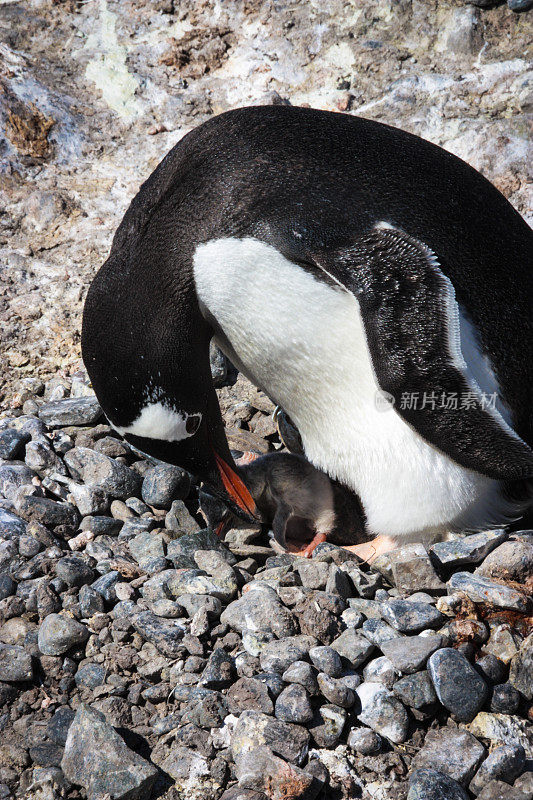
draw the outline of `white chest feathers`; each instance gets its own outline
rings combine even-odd
[[[497,483],[459,466],[426,442],[391,408],[383,412],[369,352],[358,303],[352,293],[330,286],[292,262],[268,244],[252,239],[224,238],[198,246],[194,259],[194,273],[198,297],[220,327],[220,340],[243,371],[292,417],[301,434],[308,460],[354,489],[360,495],[371,531],[394,536],[402,536],[437,533],[459,521],[474,525],[486,523],[499,494]]]

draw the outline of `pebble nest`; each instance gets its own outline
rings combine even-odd
[[[57,378],[44,385],[31,377],[20,384],[21,407],[3,411],[0,428],[0,799],[179,800],[296,800],[366,798],[377,800],[531,800],[533,796],[533,591],[533,531],[490,530],[427,546],[411,543],[377,559],[371,568],[338,546],[320,544],[310,560],[272,553],[265,530],[231,530],[224,543],[202,525],[190,476],[178,467],[150,463],[134,452],[107,424],[83,373],[71,379]],[[227,365],[213,352],[212,365],[231,448],[264,452],[280,447],[268,399],[240,377],[227,382]]]

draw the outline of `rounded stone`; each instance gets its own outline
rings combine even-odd
[[[142,498],[147,505],[160,509],[170,509],[173,500],[184,500],[190,492],[190,478],[187,472],[179,467],[165,464],[160,464],[149,469],[145,474],[142,486]]]
[[[301,685],[312,695],[318,694],[317,672],[315,667],[304,661],[294,661],[282,675],[282,680],[286,683],[292,683]]]
[[[353,750],[362,755],[373,755],[379,753],[382,748],[382,740],[379,734],[368,728],[363,727],[359,728],[352,728],[348,735],[347,744]]]
[[[103,684],[105,680],[107,672],[103,665],[95,663],[87,663],[80,667],[76,673],[75,678],[76,685],[79,687],[93,689]]]
[[[320,673],[317,678],[320,691],[327,701],[343,708],[350,708],[354,705],[355,699],[354,692],[340,680],[330,677],[324,673]]]
[[[500,684],[504,682],[508,673],[508,669],[505,663],[492,654],[485,654],[475,662],[475,668],[488,684]]]
[[[75,556],[66,556],[58,560],[56,567],[56,573],[57,577],[64,581],[69,587],[80,586],[91,583],[94,578],[94,572],[83,559]]]
[[[468,800],[468,796],[464,789],[453,779],[442,773],[432,769],[420,769],[415,771],[411,774],[409,791],[407,796],[407,800]]]
[[[2,573],[0,576],[0,601],[15,594],[17,585],[13,579],[6,573]]]
[[[493,687],[490,709],[493,713],[514,714],[518,711],[521,701],[520,693],[509,683],[504,683]]]
[[[397,744],[404,742],[408,735],[409,719],[407,712],[403,705],[382,683],[364,683],[355,690],[357,697],[355,712],[359,721],[371,728],[376,732]]]
[[[22,647],[15,645],[0,644],[0,680],[15,683],[29,681],[33,680],[33,668],[31,655]]]
[[[287,722],[299,724],[305,724],[310,722],[313,718],[313,712],[307,691],[301,686],[297,684],[292,684],[283,690],[276,700],[275,707],[275,715],[277,719]]]
[[[512,783],[524,770],[526,762],[526,758],[524,748],[519,744],[509,744],[495,748],[483,762],[469,786],[470,790],[477,795],[492,780],[500,780],[506,783]]]
[[[71,648],[82,644],[89,638],[89,632],[86,626],[69,617],[58,614],[50,614],[43,621],[39,629],[38,638],[38,647],[42,654],[49,655],[61,655]]]
[[[341,658],[338,652],[331,647],[327,646],[319,646],[309,649],[309,657],[316,668],[320,671],[331,677],[340,677],[343,673],[343,667]]]
[[[484,680],[461,653],[451,648],[444,648],[434,653],[428,660],[428,669],[438,698],[442,705],[455,715],[456,719],[461,722],[470,722],[483,705],[487,697],[488,689]]]

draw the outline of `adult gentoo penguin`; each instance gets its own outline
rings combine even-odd
[[[533,470],[533,428],[532,231],[502,195],[481,175],[452,154],[411,134],[364,118],[310,109],[278,106],[242,108],[214,117],[184,137],[162,161],[134,198],[114,237],[111,252],[89,289],[84,312],[82,340],[84,362],[104,411],[116,429],[141,450],[190,470],[249,513],[253,502],[234,471],[210,374],[208,348],[212,336],[238,368],[288,413],[299,430],[308,460],[360,496],[368,531],[394,539],[430,537],[454,528],[477,529],[519,516]]]

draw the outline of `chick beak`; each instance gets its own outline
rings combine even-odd
[[[228,495],[231,499],[247,516],[255,521],[260,519],[255,502],[245,484],[236,472],[213,450],[214,455],[223,485]]]

